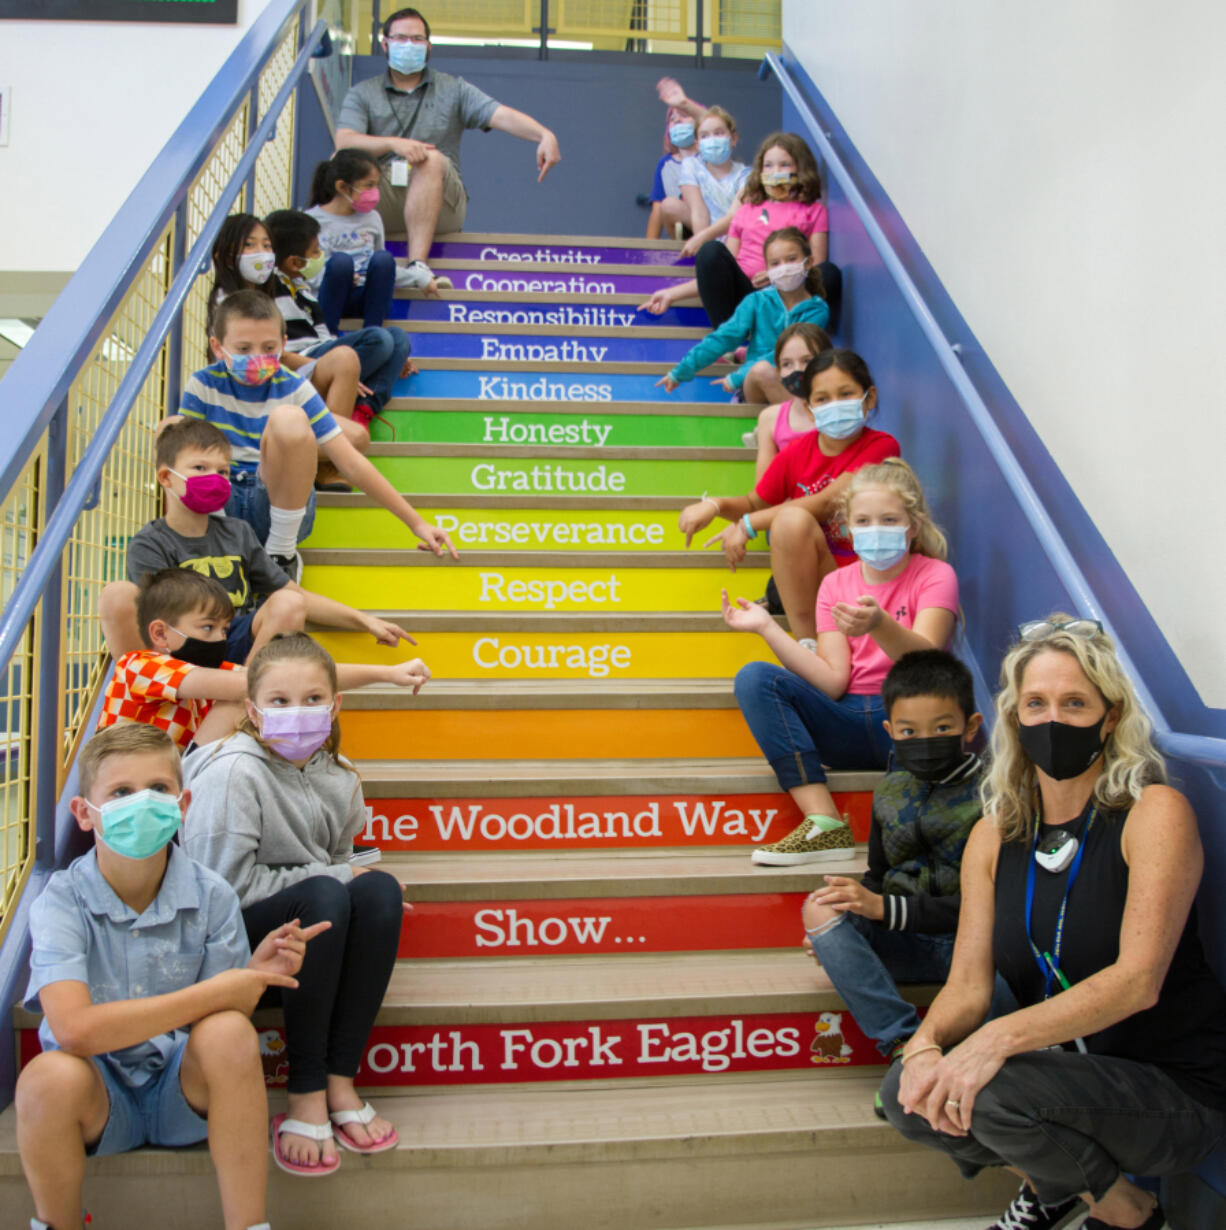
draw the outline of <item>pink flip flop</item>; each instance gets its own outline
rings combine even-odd
[[[340,1165],[339,1154],[330,1164],[321,1162],[314,1165],[305,1165],[291,1161],[282,1153],[280,1139],[281,1133],[291,1133],[321,1142],[334,1138],[331,1124],[312,1124],[289,1118],[287,1114],[282,1113],[273,1117],[271,1124],[272,1150],[276,1165],[288,1174],[304,1177],[323,1177],[336,1171]]]
[[[343,1148],[362,1154],[376,1154],[395,1148],[399,1141],[398,1133],[394,1127],[388,1136],[371,1145],[361,1146],[354,1142],[345,1131],[340,1130],[334,1133],[337,1143]],[[361,1109],[335,1112],[329,1115],[331,1123],[341,1130],[348,1124],[357,1124],[365,1127],[371,1123],[376,1116],[376,1111],[367,1101]]]

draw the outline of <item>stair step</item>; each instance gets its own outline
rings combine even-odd
[[[726,632],[727,628],[720,613],[683,612],[628,613],[617,615],[582,613],[522,613],[384,610],[371,611],[380,618],[395,623],[414,634],[471,633],[539,633],[544,634],[638,632],[644,633],[695,634]],[[326,634],[327,630],[312,624],[309,629],[313,634]],[[776,622],[786,628],[784,616],[776,616]]]
[[[617,366],[652,369],[640,374],[606,372],[603,364],[590,365],[596,370],[577,373],[578,364],[536,364],[526,370],[522,365],[492,370],[480,360],[422,360],[420,373],[397,381],[394,387],[397,396],[515,401],[524,402],[576,402],[588,404],[651,399],[659,380],[671,368],[671,364],[618,364]],[[730,370],[717,367],[680,386],[668,396],[672,402],[728,404],[730,394],[722,387],[711,383],[711,379]],[[466,363],[481,364],[472,368],[461,366]]]
[[[696,417],[704,419],[755,417],[756,409],[746,404],[725,402],[694,404],[653,401],[619,401],[599,404],[567,403],[551,404],[548,409],[550,415],[598,415],[604,418],[622,415],[636,415],[677,419],[687,417]],[[411,414],[473,412],[496,415],[507,413],[517,415],[524,413],[521,401],[486,399],[432,399],[413,397],[391,397],[385,407],[385,414],[400,411]]]
[[[463,258],[442,258],[431,266],[440,276],[449,276],[455,290],[441,289],[441,297],[447,299],[458,293],[479,293],[521,297],[541,295],[558,297],[583,294],[632,298],[637,295],[639,302],[658,288],[677,285],[693,278],[693,267],[677,269],[669,265],[621,264],[597,265],[576,263],[475,261]],[[398,296],[425,297],[425,291],[399,291]]]
[[[669,570],[684,569],[725,571],[728,565],[722,554],[711,551],[674,551],[608,552],[573,550],[548,551],[534,550],[511,552],[496,550],[467,550],[459,562],[459,567],[494,568],[510,563],[518,567],[543,569],[612,567],[630,570]],[[436,568],[441,561],[427,553],[419,552],[405,559],[397,552],[380,548],[304,549],[303,560],[309,566],[353,567]],[[763,552],[747,556],[741,569],[764,569],[769,567],[769,560]],[[456,561],[448,561],[442,565],[452,571],[458,570]]]
[[[587,361],[618,363],[676,363],[686,355],[696,342],[663,335],[662,331],[638,329],[633,332],[646,336],[631,336],[629,331],[588,331],[589,336],[576,338],[574,330],[559,329],[553,336],[541,330],[512,335],[500,328],[466,326],[471,332],[460,332],[458,326],[443,326],[448,332],[414,334],[412,352],[415,362],[463,359],[470,361],[568,362]]]
[[[656,279],[657,284],[668,285],[694,279],[694,265],[658,264],[645,264],[641,262],[626,262],[619,258],[596,263],[522,259],[511,261],[478,255],[431,256],[430,266],[436,273],[447,273],[458,288],[464,284],[453,273],[478,272],[515,276],[544,273],[570,281],[575,275],[590,280],[615,278]],[[480,284],[464,289],[481,289]]]
[[[697,300],[684,300],[658,315],[637,310],[643,298],[638,295],[545,295],[517,296],[454,291],[443,291],[440,298],[408,298],[397,295],[388,309],[390,325],[409,320],[504,327],[508,325],[537,326],[553,325],[592,328],[690,328],[710,332],[709,319]],[[341,326],[346,331],[362,327],[361,319],[342,319]]]
[[[326,1191],[270,1167],[269,1203],[278,1225],[332,1225],[323,1209],[337,1210],[335,1224],[385,1227],[393,1223],[401,1230],[575,1230],[633,1230],[720,1225],[784,1230],[783,1220],[801,1227],[895,1221],[901,1208],[908,1220],[962,1213],[996,1216],[1017,1187],[1015,1176],[990,1170],[968,1183],[927,1149],[909,1144],[871,1113],[878,1072],[815,1079],[816,1073],[700,1081],[615,1082],[611,1087],[549,1085],[412,1091],[374,1098],[379,1112],[397,1125],[401,1141],[394,1151],[370,1159],[347,1153]],[[202,1230],[222,1223],[215,1173],[204,1145],[183,1150],[143,1149],[87,1163],[86,1201],[98,1226],[154,1225],[171,1230]],[[0,1115],[0,1199],[20,1219],[34,1212],[17,1157],[15,1110]],[[273,1112],[285,1108],[274,1094]]]
[[[699,447],[633,446],[617,447],[558,444],[545,445],[482,443],[419,443],[371,442],[368,453],[372,460],[428,458],[433,460],[449,458],[484,459],[493,457],[537,461],[563,460],[568,461],[596,460],[619,461],[679,461],[683,462],[722,461],[743,464],[753,455],[740,442],[734,447]]]
[[[629,326],[608,324],[604,325],[519,324],[505,323],[496,326],[496,334],[501,337],[538,336],[567,339],[608,338],[644,340],[673,340],[693,344],[707,335],[710,328],[678,326]],[[442,335],[458,337],[488,335],[491,331],[491,325],[478,322],[459,322],[410,319],[391,322],[413,336],[415,340],[420,336]]]
[[[448,357],[444,358],[423,358],[417,365],[422,372],[435,371],[468,371],[519,374],[533,377],[541,373],[555,373],[589,375],[644,375],[658,378],[668,372],[673,364],[666,362],[612,362],[601,358],[579,359],[495,359]],[[737,370],[737,365],[726,363],[713,363],[699,372],[698,376],[721,377]]]
[[[436,238],[430,253],[431,262],[441,258],[470,258],[507,264],[513,268],[523,261],[544,261],[554,265],[601,265],[608,261],[626,263],[687,267],[693,269],[692,258],[681,257],[681,243],[673,240],[651,240],[620,237],[560,239],[537,236],[503,236],[457,233]]]

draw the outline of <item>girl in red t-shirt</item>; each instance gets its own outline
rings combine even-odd
[[[946,539],[933,522],[918,478],[903,460],[896,458],[863,468],[851,478],[841,502],[841,516],[851,528],[858,563],[827,575],[817,597],[817,640],[794,641],[759,604],[723,597],[723,617],[731,629],[759,633],[783,665],[759,661],[746,665],[736,675],[735,692],[743,715],[783,789],[789,791],[805,819],[788,837],[754,852],[754,863],[788,865],[842,856],[855,844],[827,786],[825,766],[838,769],[884,769],[891,743],[884,729],[880,688],[890,666],[909,651],[947,647],[958,617],[958,584],[952,568],[945,561]]]
[[[786,445],[799,436],[815,430],[814,418],[806,400],[799,394],[804,378],[804,371],[810,360],[833,346],[827,333],[810,322],[801,322],[786,327],[777,337],[774,354],[774,370],[780,382],[793,396],[781,403],[766,406],[759,414],[756,429],[743,438],[747,446],[756,446],[755,478],[760,481],[773,460]]]
[[[707,496],[681,511],[679,526],[688,543],[718,515],[731,523],[703,546],[720,543],[733,570],[743,559],[750,539],[769,529],[772,572],[792,631],[799,639],[816,637],[815,605],[819,584],[827,573],[856,559],[837,506],[855,470],[900,454],[895,437],[866,426],[867,417],[877,405],[877,392],[865,361],[849,349],[833,349],[817,354],[804,369],[800,391],[813,416],[817,430],[796,437],[777,454],[748,496],[718,498]]]

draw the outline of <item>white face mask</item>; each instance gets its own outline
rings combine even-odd
[[[239,256],[238,265],[239,273],[246,282],[254,284],[263,284],[271,277],[275,263],[274,253],[269,252],[244,252]]]
[[[773,286],[778,290],[784,292],[789,292],[797,290],[804,284],[808,271],[803,260],[802,261],[779,264],[768,269],[768,276]]]

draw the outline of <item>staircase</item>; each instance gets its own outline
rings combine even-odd
[[[363,840],[384,849],[383,868],[403,878],[416,911],[403,930],[401,958],[358,1078],[400,1128],[400,1149],[371,1159],[345,1153],[339,1174],[318,1185],[271,1171],[273,1225],[477,1230],[824,1226],[999,1212],[1015,1182],[994,1174],[966,1184],[943,1158],[911,1147],[872,1115],[881,1062],[815,964],[800,954],[799,904],[822,873],[861,871],[863,855],[810,868],[753,868],[750,847],[782,837],[800,818],[760,756],[733,700],[732,675],[765,651],[759,639],[728,634],[718,613],[720,589],[757,598],[769,572],[761,538],[734,577],[720,554],[684,549],[676,512],[704,492],[737,493],[753,485],[752,455],[740,444],[757,408],[730,405],[713,368],[668,398],[654,384],[704,331],[705,316],[694,302],[653,318],[633,311],[654,288],[678,278],[676,245],[647,241],[468,235],[441,238],[430,263],[456,285],[438,301],[411,296],[395,303],[420,371],[374,427],[371,457],[428,518],[451,531],[462,559],[442,562],[416,551],[410,533],[361,495],[324,495],[305,553],[304,585],[399,622],[420,640],[416,651],[380,650],[361,634],[322,632],[319,639],[342,661],[422,655],[437,677],[417,698],[375,688],[344,697],[344,745],[363,775],[370,818]],[[91,1163],[85,1198],[99,1228],[149,1223],[186,1229],[221,1223],[206,1151],[144,1151]],[[0,1187],[13,1209],[27,1210],[11,1109],[0,1120]],[[863,843],[875,774],[842,774],[831,785]],[[260,1020],[270,1086],[285,1084],[276,1015]],[[36,1020],[17,1012],[24,1054],[32,1053]]]

